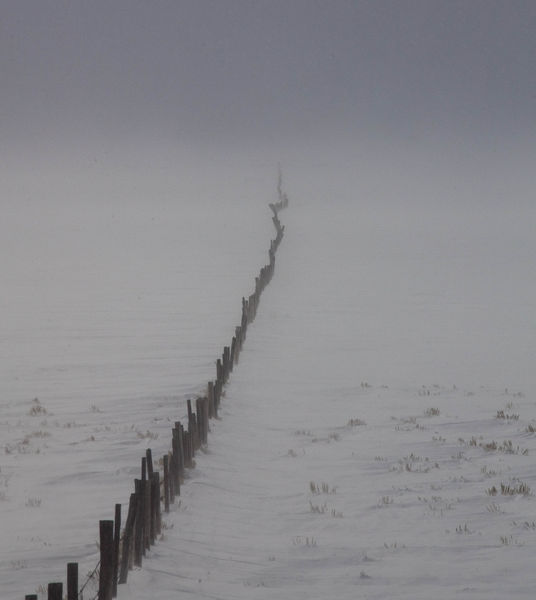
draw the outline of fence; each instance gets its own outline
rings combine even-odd
[[[216,378],[208,382],[206,396],[196,398],[194,406],[191,400],[187,400],[187,423],[176,422],[172,431],[170,451],[161,458],[162,473],[155,469],[151,449],[142,457],[140,479],[134,479],[134,492],[130,495],[126,520],[121,534],[122,519],[120,503],[115,505],[114,520],[101,520],[99,524],[100,560],[86,578],[83,584],[79,586],[78,563],[67,563],[67,600],[81,600],[90,581],[98,576],[98,591],[90,600],[110,600],[117,596],[118,585],[126,583],[129,571],[134,567],[141,567],[144,557],[161,532],[162,520],[161,516],[162,502],[166,513],[179,495],[186,471],[195,467],[195,453],[208,443],[209,420],[217,417],[224,387],[238,361],[246,336],[248,326],[255,318],[262,292],[274,276],[275,256],[284,234],[284,227],[279,220],[279,211],[288,206],[288,198],[282,189],[282,179],[280,170],[278,182],[278,202],[268,204],[273,213],[272,220],[276,230],[276,236],[270,243],[268,264],[262,267],[255,281],[255,289],[248,298],[242,297],[242,313],[241,320],[229,345],[224,347],[222,355],[216,362]],[[48,600],[63,600],[63,582],[51,582],[47,587]],[[25,600],[38,600],[37,594],[25,595]]]

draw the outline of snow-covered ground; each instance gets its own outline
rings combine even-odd
[[[425,182],[406,162],[397,170],[353,168],[319,162],[303,171],[297,161],[286,169],[291,206],[280,215],[287,229],[277,257],[275,277],[267,289],[222,403],[221,419],[212,422],[209,443],[183,487],[181,499],[166,517],[163,537],[119,592],[119,597],[167,599],[182,593],[197,598],[529,598],[536,583],[532,557],[536,543],[535,504],[536,480],[533,458],[536,451],[536,378],[533,367],[536,302],[533,229],[534,208],[511,183],[468,174],[429,173]],[[112,518],[115,502],[126,504],[147,446],[156,458],[168,450],[172,422],[184,416],[186,398],[199,392],[214,375],[214,363],[240,320],[240,297],[250,293],[274,233],[266,203],[276,200],[274,166],[249,163],[240,171],[238,164],[189,171],[161,168],[92,169],[86,183],[78,172],[71,181],[48,171],[21,185],[15,175],[3,185],[1,236],[3,291],[1,299],[0,490],[0,597],[14,600],[64,576],[67,561],[80,561],[82,578],[98,561],[98,519]]]

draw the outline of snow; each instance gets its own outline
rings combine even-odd
[[[302,170],[297,162],[284,172],[291,205],[281,215],[286,234],[277,254],[275,276],[265,292],[223,399],[219,420],[212,420],[208,448],[199,454],[176,503],[164,518],[164,534],[119,592],[119,598],[167,599],[181,592],[196,598],[529,598],[536,583],[531,557],[535,543],[534,495],[501,494],[501,483],[515,490],[523,482],[536,491],[533,456],[536,449],[533,357],[536,290],[531,272],[533,207],[502,202],[499,193],[485,204],[480,181],[448,203],[452,189],[445,185],[425,202],[432,183],[394,173],[377,180],[319,165],[314,172]],[[168,450],[173,422],[184,417],[186,399],[200,392],[215,373],[214,363],[240,320],[241,296],[250,294],[274,233],[267,204],[276,199],[274,165],[250,165],[239,177],[234,165],[219,166],[210,182],[197,171],[165,169],[165,188],[151,170],[127,169],[116,176],[96,169],[91,191],[54,174],[41,189],[41,173],[19,190],[5,184],[4,217],[0,226],[5,286],[1,301],[0,490],[0,598],[15,600],[65,576],[66,562],[79,561],[81,575],[96,566],[98,519],[112,518],[116,501],[126,506],[145,449],[151,446],[155,460]]]

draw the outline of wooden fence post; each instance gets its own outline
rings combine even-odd
[[[229,346],[225,346],[223,352],[222,358],[223,368],[223,384],[227,383],[229,376],[230,349]]]
[[[178,450],[178,467],[180,482],[184,481],[185,469],[185,464],[184,443],[183,439],[184,433],[184,429],[181,422],[179,420],[178,425],[178,443],[179,441]]]
[[[129,508],[123,536],[123,540],[120,572],[118,582],[120,584],[126,583],[130,566],[131,560],[130,561],[134,544],[134,528],[136,513],[136,507],[137,497],[135,493],[130,494]]]
[[[149,550],[153,542],[152,534],[151,529],[151,515],[152,511],[151,492],[151,481],[147,480],[142,481],[144,497],[144,545],[145,551]]]
[[[113,534],[114,522],[111,520],[102,520],[99,522],[100,538],[100,566],[99,587],[98,600],[112,600],[113,574],[113,550],[114,546],[113,539]]]
[[[221,386],[221,382],[217,379],[214,385],[214,417],[218,419],[218,411],[220,402]]]
[[[78,563],[67,563],[67,600],[78,600]]]
[[[180,427],[176,425],[176,426],[173,430],[173,435],[172,444],[173,448],[172,465],[172,472],[171,477],[173,481],[174,491],[174,495],[180,495],[180,460],[181,450]]]
[[[199,447],[206,443],[204,431],[205,431],[204,419],[203,404],[203,398],[198,397],[196,400],[196,405],[197,423],[198,429]]]
[[[144,511],[143,507],[144,501],[141,480],[137,479],[135,481],[136,506],[134,543],[134,565],[140,567],[142,566],[143,544],[143,517]]]
[[[47,596],[48,600],[62,600],[63,592],[63,583],[59,582],[48,583]]]
[[[209,402],[207,397],[204,397],[202,404],[203,411],[204,431],[204,444],[208,444],[209,421]]]
[[[232,372],[233,370],[234,365],[235,361],[235,357],[237,350],[237,340],[235,335],[232,339],[230,355],[229,371]]]
[[[154,531],[155,535],[154,538],[161,533],[161,516],[160,493],[160,473],[157,471],[153,473],[153,501],[154,523]]]
[[[174,462],[174,456],[172,452],[169,456],[168,479],[169,493],[170,503],[175,503],[175,490],[174,471],[175,467]]]
[[[222,381],[223,383],[223,373],[222,360],[217,358],[216,365],[217,381],[221,383]]]
[[[213,418],[215,416],[214,395],[214,384],[211,380],[210,382],[209,380],[207,388],[208,406],[209,418]]]
[[[192,410],[191,399],[187,399],[188,417],[188,431],[192,438],[192,442],[195,450],[197,448],[197,428],[196,419],[194,414]]]
[[[121,504],[117,503],[115,506],[114,530],[113,563],[112,594],[113,598],[117,597],[117,591],[119,567],[119,551],[121,532]]]
[[[164,488],[164,511],[169,514],[170,502],[169,476],[169,455],[167,454],[163,456],[163,466]]]
[[[151,449],[147,449],[146,451],[147,469],[147,478],[150,480],[152,477],[154,471],[153,468],[152,453]]]

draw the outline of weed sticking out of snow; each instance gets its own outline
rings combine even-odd
[[[407,545],[403,544],[400,544],[396,541],[390,543],[386,542],[385,541],[383,545],[386,550],[392,550],[405,549]]]
[[[377,506],[380,507],[385,507],[393,504],[394,503],[394,499],[390,496],[383,495],[378,501]]]
[[[436,407],[430,407],[424,410],[424,416],[429,417],[439,416],[440,414],[440,409]]]
[[[25,506],[33,508],[36,508],[41,506],[42,502],[41,498],[37,497],[31,497],[26,500],[25,505]]]
[[[520,482],[512,485],[501,483],[500,487],[502,495],[512,496],[519,495],[527,496],[532,495],[530,487],[524,482]]]
[[[439,469],[439,464],[436,462],[431,462],[428,457],[423,457],[410,453],[409,455],[399,460],[397,464],[391,467],[391,471],[418,473],[427,473],[432,469]]]
[[[485,465],[481,467],[481,473],[487,477],[492,478],[490,477],[495,477],[500,472],[499,470],[490,468],[488,465]]]
[[[458,525],[456,528],[456,533],[459,534],[464,534],[469,535],[474,533],[473,531],[469,529],[469,528],[466,522],[462,525]]]
[[[296,536],[292,539],[292,544],[295,546],[317,547],[317,541],[315,537],[311,536]]]
[[[46,408],[42,405],[37,397],[32,401],[32,405],[28,413],[28,415],[33,417],[38,416],[42,416],[47,414],[47,412]]]
[[[519,420],[519,414],[508,414],[503,411],[505,410],[498,410],[496,416],[497,420],[498,419],[509,421],[512,420],[516,421]]]
[[[141,431],[137,431],[136,433],[138,438],[141,439],[155,440],[159,437],[158,433],[150,431],[151,430],[146,430],[145,433]]]
[[[503,546],[522,546],[523,544],[519,542],[520,541],[512,536],[514,535],[511,535],[507,536],[500,536],[499,541],[500,539],[500,544]]]
[[[312,494],[316,495],[321,494],[335,494],[337,490],[337,486],[331,487],[327,483],[323,482],[319,485],[315,481],[310,481],[309,488]]]
[[[521,448],[518,446],[513,446],[512,440],[506,440],[499,444],[493,440],[493,441],[486,443],[482,443],[478,445],[487,451],[496,451],[501,452],[505,454],[518,454],[526,456],[529,454],[528,448]]]
[[[309,500],[310,509],[312,513],[319,514],[324,514],[327,510],[327,503],[324,503],[320,505],[315,505],[310,501]]]

